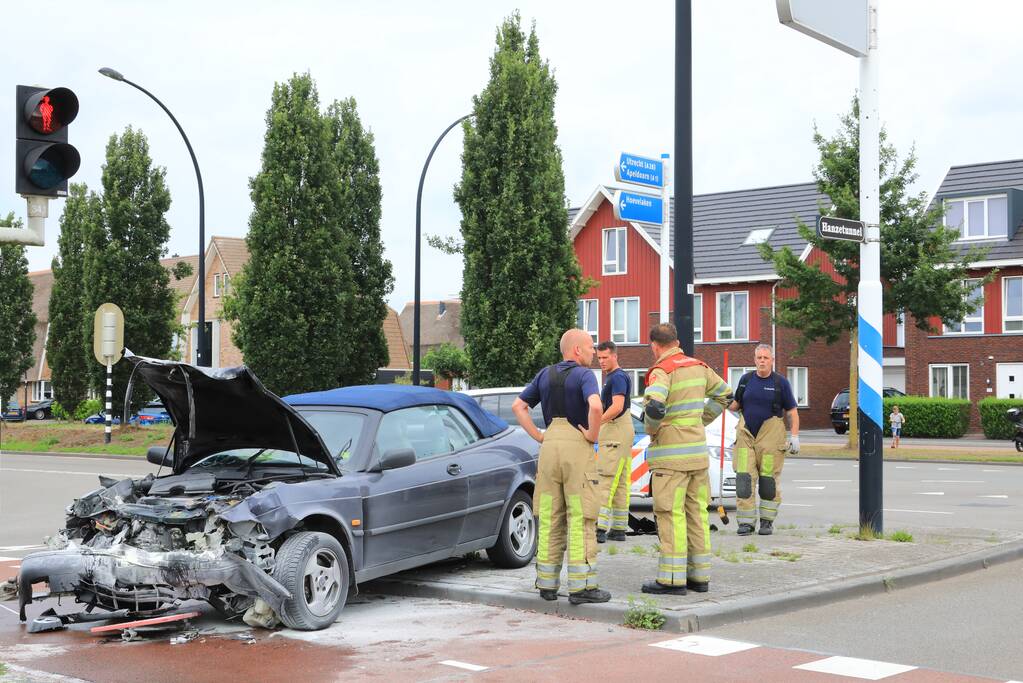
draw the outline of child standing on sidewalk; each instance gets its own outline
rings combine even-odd
[[[905,416],[900,411],[899,406],[893,406],[892,412],[889,417],[893,439],[892,446],[893,450],[899,446],[901,431],[902,427],[905,423]]]

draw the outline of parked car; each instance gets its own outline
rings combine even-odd
[[[707,427],[707,439],[710,462],[711,493],[714,500],[722,499],[722,505],[735,500],[735,473],[733,469],[731,458],[736,437],[737,417],[729,413],[726,434],[724,473],[724,487],[720,486],[721,465],[719,460],[721,429],[721,417]],[[642,403],[637,400],[631,403],[631,412],[636,435],[633,444],[631,470],[631,495],[645,497],[651,496],[649,485],[650,474],[646,462],[646,451],[651,439],[645,433],[642,421]],[[517,419],[511,409],[512,404],[523,388],[519,387],[504,387],[500,388],[467,390],[463,392],[478,402],[482,408],[500,417],[512,425],[517,424]],[[541,408],[539,404],[530,410],[530,415],[537,427],[541,429],[545,427]]]
[[[837,434],[845,434],[849,428],[849,388],[845,388],[837,394],[833,400],[831,408],[831,422]],[[894,397],[905,396],[905,393],[897,389],[886,386],[883,390],[883,397]]]
[[[106,419],[104,413],[97,413],[87,417],[82,421],[86,424],[105,424]],[[112,425],[119,425],[121,421],[117,415],[112,415]]]
[[[24,412],[20,406],[16,404],[8,404],[8,407],[2,412],[2,419],[5,421],[21,421],[25,419],[25,415]]]
[[[129,424],[144,426],[147,425],[167,423],[171,423],[171,416],[163,404],[159,401],[149,401],[136,415],[129,417]]]
[[[27,418],[37,420],[52,419],[52,411],[53,399],[44,399],[28,405],[26,411]]]
[[[126,355],[136,378],[153,389],[174,419],[173,449],[151,448],[146,458],[160,470],[141,479],[100,478],[101,487],[69,505],[66,526],[46,550],[23,557],[16,584],[22,621],[36,583],[48,583],[46,598],[72,596],[78,603],[133,615],[161,613],[189,599],[204,599],[229,616],[265,614],[266,606],[288,627],[305,630],[323,629],[333,623],[360,582],[482,549],[498,567],[522,568],[532,560],[536,549],[536,531],[531,501],[538,459],[538,444],[461,394],[422,387],[391,385],[350,387],[278,399],[246,367],[213,369]]]

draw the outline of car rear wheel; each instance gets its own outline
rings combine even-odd
[[[46,418],[45,412],[43,409],[39,409],[34,412],[34,418],[38,420],[42,420]]]
[[[835,426],[834,428],[836,433],[840,435],[844,435],[847,431],[847,427],[843,426]]]
[[[487,550],[488,557],[494,565],[503,568],[520,568],[530,563],[536,551],[537,533],[531,498],[525,491],[518,490],[513,495],[507,507],[497,542]]]
[[[276,555],[274,578],[290,591],[292,597],[284,601],[279,617],[286,626],[299,630],[320,630],[334,623],[345,605],[351,580],[346,553],[338,541],[328,534],[317,532],[299,532],[286,540]]]

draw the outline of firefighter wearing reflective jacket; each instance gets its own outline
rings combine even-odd
[[[584,330],[570,329],[562,336],[560,345],[563,361],[540,371],[514,402],[513,410],[520,425],[532,438],[541,443],[533,506],[538,525],[538,541],[536,557],[536,586],[544,600],[557,600],[563,559],[567,544],[569,601],[573,604],[608,602],[611,593],[600,589],[596,582],[596,524],[599,480],[596,470],[593,444],[598,440],[602,410],[596,378],[590,368],[594,353],[593,339]],[[528,410],[541,403],[547,430],[541,433],[531,419]]]
[[[710,503],[709,458],[704,427],[720,415],[732,399],[730,387],[702,361],[684,355],[679,347],[676,327],[665,323],[653,327],[650,333],[651,347],[658,361],[648,372],[644,401],[644,427],[652,439],[646,453],[651,476],[651,490],[659,538],[660,552],[657,579],[643,583],[643,593],[684,595],[688,589],[700,592],[708,591],[711,546],[707,507]]]
[[[603,411],[598,448],[597,469],[600,479],[600,507],[597,520],[597,542],[616,541],[625,541],[628,524],[632,450],[635,434],[631,411],[632,382],[629,376],[618,364],[617,348],[613,341],[603,341],[597,347],[598,361],[605,374],[605,380],[601,395]]]
[[[781,502],[780,477],[786,453],[796,455],[799,451],[799,419],[796,401],[790,384],[786,378],[773,371],[773,354],[770,345],[762,344],[755,348],[756,371],[743,375],[736,388],[735,399],[728,409],[741,411],[734,454],[734,467],[737,474],[736,481],[738,536],[752,535],[757,521],[756,492],[760,499],[760,535],[771,535]],[[786,421],[790,425],[791,435],[786,441]]]

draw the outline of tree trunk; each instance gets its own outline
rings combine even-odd
[[[850,358],[849,381],[849,416],[848,447],[854,451],[858,451],[859,441],[858,432],[858,329],[855,325],[850,332]]]

